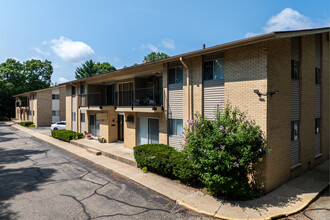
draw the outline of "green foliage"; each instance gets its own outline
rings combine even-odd
[[[240,112],[238,108],[233,109],[228,103],[223,111],[218,106],[214,118],[209,120],[195,113],[195,120],[188,120],[189,125],[185,130],[185,154],[191,159],[193,166],[198,172],[201,180],[212,194],[216,196],[222,196],[233,199],[247,199],[253,197],[256,191],[256,187],[254,179],[254,172],[255,164],[261,161],[264,155],[268,153],[268,149],[265,143],[262,132],[255,122],[247,119],[247,117],[244,113]]]
[[[197,179],[197,173],[192,169],[192,164],[182,152],[178,152],[172,147],[166,145],[160,144],[147,144],[134,147],[134,155],[138,165],[138,167],[146,168],[149,171],[174,179],[178,179],[186,183],[195,183]]]
[[[147,172],[148,171],[147,167],[144,167],[140,169],[144,172]]]
[[[31,121],[23,121],[25,122],[20,122],[20,126],[21,125],[25,127],[32,128],[30,127],[35,127],[34,123]]]
[[[26,92],[34,90],[42,89],[50,87],[51,83],[51,76],[53,72],[53,69],[50,61],[46,60],[45,61],[35,60],[34,59],[26,61],[22,63],[14,59],[7,59],[5,62],[0,64],[0,110],[1,114],[0,116],[0,120],[9,120],[14,117],[15,113],[15,107],[14,109],[15,100],[12,96],[17,94]]]
[[[150,62],[151,62],[167,58],[170,57],[167,54],[158,52],[159,53],[153,52],[152,52],[143,58],[145,59],[143,60]]]
[[[78,133],[70,130],[52,130],[51,135],[52,133],[52,137],[69,142],[70,142],[70,140],[77,138],[75,137],[79,138],[82,138],[83,136],[83,134],[82,133]]]
[[[88,60],[90,61],[86,61],[83,65],[82,63],[82,67],[77,67],[75,73],[75,77],[76,79],[80,79],[96,75],[111,72],[116,70],[116,68],[108,63],[109,62],[98,63],[100,62],[96,63],[92,60]]]

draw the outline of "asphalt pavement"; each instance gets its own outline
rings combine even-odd
[[[0,219],[107,219],[207,219],[206,217],[179,206],[175,202],[130,181],[81,160],[68,153],[61,150],[28,134],[5,125],[0,124]]]

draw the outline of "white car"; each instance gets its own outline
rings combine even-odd
[[[51,125],[50,130],[65,130],[66,128],[66,121],[60,121],[58,122],[57,122]]]

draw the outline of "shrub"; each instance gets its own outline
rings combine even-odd
[[[146,169],[149,171],[174,179],[178,179],[186,183],[192,183],[196,182],[197,178],[197,174],[192,168],[192,164],[182,152],[178,152],[172,147],[166,145],[160,144],[147,144],[134,147],[134,155],[138,165],[138,167]]]
[[[51,135],[52,133],[52,137],[69,142],[71,141],[69,140],[81,138],[83,137],[83,134],[82,133],[78,133],[70,130],[52,130]]]
[[[20,126],[21,125],[25,127],[35,127],[34,123],[31,121],[23,121],[25,122],[20,122]]]
[[[256,191],[255,185],[251,184],[254,182],[254,165],[262,160],[263,156],[269,152],[259,126],[256,125],[254,121],[248,120],[246,115],[238,110],[237,108],[233,109],[228,103],[222,111],[219,107],[216,109],[215,116],[211,120],[204,118],[195,113],[196,120],[188,120],[188,127],[185,128],[185,140],[184,151],[188,158],[190,158],[194,168],[198,171],[201,180],[212,194],[216,196],[222,196],[232,199],[247,199],[253,197]]]

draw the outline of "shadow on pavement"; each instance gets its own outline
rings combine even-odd
[[[34,165],[29,167],[25,167],[13,168],[6,168],[5,165],[17,163],[26,161],[30,160],[29,155],[43,154],[47,151],[31,150],[27,150],[17,149],[11,150],[0,148],[0,168],[0,219],[17,219],[16,213],[9,210],[10,203],[6,201],[22,193],[34,191],[39,191],[38,186],[46,181],[57,171],[53,169],[45,168],[38,167],[37,163],[33,163]]]

